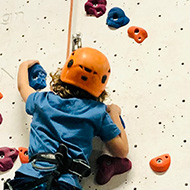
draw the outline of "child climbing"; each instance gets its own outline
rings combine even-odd
[[[30,141],[28,151],[30,162],[22,165],[16,172],[13,180],[8,179],[5,183],[4,189],[25,190],[29,190],[33,189],[38,190],[47,190],[51,189],[55,190],[62,189],[66,190],[81,189],[80,178],[89,176],[91,171],[88,160],[92,150],[92,140],[94,136],[99,136],[105,143],[111,153],[115,157],[111,157],[115,162],[121,166],[127,167],[125,160],[128,153],[128,143],[127,136],[120,120],[121,111],[120,107],[114,104],[106,105],[103,103],[107,94],[105,90],[111,71],[109,63],[105,55],[95,49],[86,47],[84,48],[79,48],[70,55],[62,69],[58,69],[54,74],[51,74],[52,80],[50,84],[51,91],[39,92],[30,87],[28,77],[28,69],[40,61],[34,60],[25,61],[20,65],[18,73],[18,89],[22,98],[26,103],[26,113],[33,116],[31,124],[30,135]]]

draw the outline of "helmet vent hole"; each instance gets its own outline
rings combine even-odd
[[[74,61],[73,60],[72,58],[68,63],[67,67],[70,68],[72,66]]]
[[[112,71],[109,69],[108,72],[109,73]]]
[[[81,65],[78,66],[81,67],[83,70],[83,66]]]
[[[102,78],[102,83],[104,84],[107,78],[107,76],[105,74]]]
[[[88,78],[85,76],[81,76],[81,78],[83,81],[87,81]]]
[[[86,67],[85,66],[85,71],[90,72],[88,73],[92,72],[92,70]]]
[[[97,74],[96,70],[95,72],[94,70],[93,74]]]

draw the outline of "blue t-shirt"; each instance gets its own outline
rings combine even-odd
[[[68,149],[68,155],[74,159],[83,159],[87,161],[87,163],[92,150],[92,140],[94,136],[99,136],[101,140],[105,142],[110,140],[114,138],[121,133],[120,131],[114,123],[109,115],[106,111],[106,105],[102,103],[92,100],[74,98],[64,99],[57,95],[52,92],[37,92],[31,94],[28,98],[26,104],[26,111],[28,114],[33,116],[31,124],[30,135],[30,142],[28,150],[29,158],[34,155],[40,152],[48,152],[55,153],[58,148],[60,143],[64,143]],[[41,171],[33,168],[30,162],[26,164],[22,164],[18,171],[27,175],[40,178],[47,174],[48,171]],[[70,174],[63,174],[59,179],[59,181],[62,181],[81,189],[77,176]]]

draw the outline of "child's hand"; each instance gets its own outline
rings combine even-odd
[[[38,64],[40,64],[38,60],[29,60],[22,62],[21,66],[22,65],[27,65],[28,68],[32,67],[33,65],[37,63]]]
[[[121,115],[121,109],[118,105],[114,104],[110,104],[112,105],[107,105],[107,112],[110,114],[116,114]]]
[[[121,115],[121,109],[118,105],[112,104],[107,106],[107,111],[110,116],[112,120],[116,125],[120,131],[120,134],[114,138],[109,141],[106,142],[106,144],[108,148],[112,154],[113,155],[117,157],[126,158],[126,156],[128,153],[128,142],[126,133],[124,127],[123,127],[120,115]]]
[[[23,62],[22,62],[19,67],[17,80],[18,82],[18,89],[21,95],[21,96],[26,103],[26,101],[27,99],[30,94],[35,92],[35,91],[32,87],[31,88],[29,84],[28,69],[33,66],[33,65],[37,63],[38,65],[39,63],[39,61],[37,60],[28,60]]]

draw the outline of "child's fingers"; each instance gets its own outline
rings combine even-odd
[[[37,63],[38,64],[39,64],[39,60],[29,60],[28,63],[29,68],[30,67]]]
[[[113,112],[120,115],[121,113],[121,109],[118,105],[114,104],[110,104],[112,105],[107,105],[107,111],[108,113]]]
[[[25,61],[21,64],[25,64],[28,65],[28,68],[32,66],[37,63],[38,64],[40,64],[39,60],[28,60],[26,61]]]

